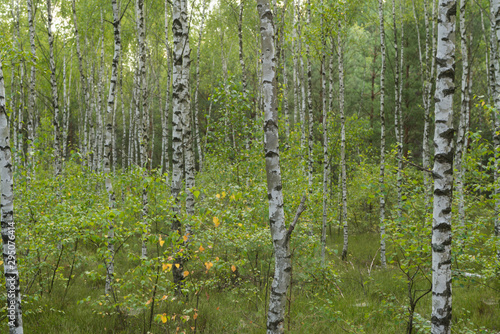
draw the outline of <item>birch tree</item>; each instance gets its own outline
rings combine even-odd
[[[491,57],[491,61],[494,65],[494,73],[493,78],[495,79],[492,91],[494,92],[494,102],[495,108],[493,136],[494,154],[495,161],[494,168],[495,218],[495,235],[497,239],[500,237],[500,177],[499,173],[500,163],[500,52],[499,48],[500,42],[500,0],[491,0],[490,5],[492,26],[491,43],[491,49],[493,49],[493,57]],[[500,261],[500,250],[497,250],[497,257]]]
[[[204,0],[202,6],[202,11],[200,27],[198,39],[197,53],[196,70],[196,85],[194,99],[194,104],[195,108],[194,117],[195,139],[198,155],[199,167],[200,172],[203,166],[203,161],[201,144],[201,140],[199,126],[199,95],[200,75],[199,71],[200,65],[200,54],[201,44],[204,26],[206,8],[207,4],[207,0]]]
[[[34,129],[34,120],[36,113],[36,67],[37,59],[36,55],[35,34],[35,9],[32,0],[27,0],[28,16],[29,35],[30,41],[32,61],[29,84],[28,109],[28,116],[27,125],[28,139],[27,160],[31,170],[33,171]]]
[[[275,35],[272,10],[270,8],[269,0],[258,0],[257,7],[260,19],[260,27],[262,51],[262,82],[264,102],[264,146],[266,165],[267,183],[269,206],[269,218],[271,234],[273,242],[275,262],[275,271],[271,290],[267,320],[267,334],[284,333],[284,317],[286,301],[286,295],[291,277],[291,257],[289,244],[291,235],[301,213],[305,208],[305,196],[302,200],[294,220],[287,229],[285,223],[280,165],[278,123],[277,93],[276,70],[275,41]]]
[[[386,261],[385,228],[385,139],[385,82],[386,60],[385,32],[384,21],[384,4],[383,0],[378,0],[379,10],[380,34],[381,61],[380,84],[380,134],[381,138],[380,143],[380,167],[379,182],[380,188],[379,201],[380,223],[380,229],[381,239],[380,243],[381,255],[381,263],[382,267],[386,268]]]
[[[451,275],[451,219],[453,176],[453,139],[454,135],[453,120],[453,94],[455,90],[454,78],[455,74],[455,26],[456,0],[439,0],[437,53],[436,57],[437,69],[437,74],[435,100],[435,123],[434,144],[435,148],[433,173],[434,179],[434,200],[432,238],[432,334],[451,333],[452,304]]]
[[[23,326],[21,304],[21,296],[17,263],[16,240],[13,202],[14,198],[12,161],[10,143],[10,131],[9,127],[5,101],[5,91],[2,60],[0,57],[0,171],[1,179],[0,183],[2,196],[0,201],[1,215],[1,230],[3,245],[3,251],[4,273],[6,283],[7,301],[7,315],[9,330],[9,334],[23,334]]]
[[[54,159],[55,175],[56,177],[60,174],[61,170],[61,156],[59,140],[60,127],[59,126],[59,105],[58,90],[56,78],[56,68],[54,56],[54,38],[52,32],[52,19],[51,0],[47,0],[47,27],[49,47],[50,80],[52,91],[52,105],[54,114],[53,119],[54,132],[53,136],[54,140]]]
[[[115,195],[111,179],[111,157],[113,141],[112,140],[112,116],[116,98],[115,95],[118,78],[118,66],[120,58],[121,45],[120,30],[120,16],[116,0],[111,0],[113,11],[114,45],[114,53],[111,68],[111,74],[106,113],[106,127],[104,153],[103,161],[104,163],[104,172],[106,176],[105,182],[106,190],[108,194],[109,208],[112,209],[115,207]],[[107,295],[111,292],[114,273],[114,257],[115,253],[114,248],[114,224],[112,219],[110,222],[107,240],[108,244],[108,258],[106,262],[106,279],[105,294]]]

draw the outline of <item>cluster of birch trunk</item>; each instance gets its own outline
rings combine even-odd
[[[148,202],[147,175],[153,166],[165,172],[175,203],[171,229],[190,240],[191,226],[182,226],[180,195],[184,188],[186,195],[186,214],[194,215],[194,194],[196,170],[203,171],[205,150],[216,118],[211,119],[212,101],[201,101],[208,93],[202,91],[202,65],[207,68],[202,49],[210,2],[202,0],[198,9],[200,14],[193,34],[193,5],[184,0],[165,1],[161,45],[154,45],[149,18],[154,14],[143,0],[102,2],[97,25],[100,32],[98,40],[85,33],[76,0],[70,0],[70,37],[56,39],[53,1],[12,0],[13,44],[19,51],[24,48],[21,30],[22,17],[27,16],[27,33],[29,37],[29,58],[12,65],[10,104],[11,116],[7,117],[5,83],[0,59],[0,168],[2,191],[2,230],[4,253],[4,265],[10,304],[14,305],[14,320],[8,323],[12,333],[22,333],[19,284],[15,252],[12,167],[23,163],[35,178],[36,146],[43,97],[51,114],[54,178],[61,177],[64,162],[72,150],[79,153],[82,165],[105,174],[110,209],[116,204],[111,175],[118,168],[141,167],[144,173],[142,219],[144,227],[141,258],[147,258]],[[316,183],[314,145],[317,140],[322,146],[322,197],[321,257],[325,261],[330,181],[338,177],[339,208],[344,237],[342,259],[347,259],[349,252],[347,139],[346,74],[344,58],[349,41],[348,32],[355,8],[351,3],[294,0],[281,4],[267,0],[240,0],[231,10],[235,13],[238,35],[238,68],[244,99],[255,93],[255,110],[264,115],[264,146],[268,187],[270,229],[274,246],[275,268],[267,324],[268,333],[284,332],[285,304],[291,269],[289,241]],[[432,210],[433,333],[451,333],[451,211],[454,186],[458,200],[458,223],[463,227],[465,219],[464,186],[464,157],[467,151],[472,89],[472,77],[469,67],[471,33],[467,31],[466,8],[474,4],[463,0],[422,1],[423,19],[414,2],[378,0],[380,66],[380,151],[379,198],[381,266],[386,267],[386,174],[387,132],[394,131],[397,163],[397,222],[403,224],[403,172],[407,139],[403,101],[408,43],[416,43],[423,124],[421,147],[421,164],[416,164],[423,174],[426,212]],[[493,135],[495,166],[495,210],[500,213],[500,185],[498,172],[500,157],[500,1],[490,0],[490,33],[488,37],[481,10],[481,24],[488,51],[486,59],[488,97],[495,109]],[[300,131],[300,149],[307,188],[292,222],[285,224],[280,164],[280,142],[287,143],[293,131]],[[259,19],[257,57],[254,71],[246,62],[252,50],[245,50],[246,15],[256,4]],[[40,92],[39,48],[36,38],[47,33],[48,53],[42,48],[48,64],[50,93]],[[386,118],[387,43],[392,44],[393,104],[393,121]],[[106,294],[112,293],[114,266],[114,230],[109,221]],[[222,30],[220,36],[220,65],[224,90],[228,94],[229,54]],[[242,110],[240,116],[245,119],[245,147],[258,138],[252,134],[257,119],[253,110]],[[237,131],[225,114],[223,124],[225,143],[237,150]],[[134,48],[122,46],[123,20],[133,18]],[[331,157],[331,119],[339,123],[339,157]],[[111,23],[113,36],[113,57],[107,65],[106,30]],[[180,285],[183,279],[183,257],[175,258],[174,281]],[[314,53],[319,60],[320,92],[313,92]],[[460,39],[461,78],[455,78],[456,59],[455,33]],[[160,48],[162,66],[153,62],[152,49]],[[406,30],[413,26],[417,41],[408,41]],[[430,131],[435,126],[433,169]],[[155,154],[155,137],[161,136],[160,154]],[[500,222],[497,213],[494,234],[500,238]],[[321,131],[314,131],[319,114],[322,121]],[[338,162],[338,174],[332,175],[332,161]],[[459,109],[453,105],[453,96],[460,97]],[[318,33],[319,47],[311,41],[314,33]],[[460,80],[460,92],[455,94],[455,80]],[[197,47],[194,56],[189,44],[194,40]],[[453,122],[454,109],[459,113],[458,122]],[[392,30],[392,41],[387,38],[386,29]],[[320,30],[309,29],[317,20]],[[414,21],[410,23],[404,16],[412,14]],[[458,32],[455,23],[456,14],[460,19]],[[278,135],[278,125],[284,125],[284,131]],[[11,162],[11,144],[16,154]],[[154,126],[158,114],[161,127]],[[193,58],[196,70],[189,69]],[[257,79],[253,88],[251,76]],[[130,106],[125,105],[127,94]]]

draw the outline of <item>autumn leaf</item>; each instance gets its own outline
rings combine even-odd
[[[205,248],[204,249],[202,245],[200,245],[199,250],[201,252],[202,252],[206,249]]]
[[[209,270],[213,265],[213,263],[211,262],[205,262],[206,269]]]
[[[223,192],[221,194],[223,199],[224,197],[225,199],[226,194],[227,193]]]
[[[193,316],[193,319],[196,320],[198,316],[198,315],[196,312]]]
[[[230,200],[234,201],[235,199],[236,201],[235,195],[234,194],[230,196]]]
[[[216,194],[216,198],[219,199],[220,199],[220,194]]]
[[[172,264],[168,263],[164,263],[163,265],[162,263],[162,267],[163,271],[170,271],[172,267]]]
[[[220,222],[218,218],[216,217],[213,218],[213,222],[216,228],[217,227],[220,225]]]
[[[162,323],[166,323],[167,322],[167,318],[165,313],[160,315]]]
[[[184,271],[183,274],[184,277],[187,277],[189,275],[189,271]]]
[[[231,269],[234,273],[235,272],[237,268],[235,267],[237,266],[233,265],[232,264]]]
[[[165,242],[161,237],[160,235],[159,238],[159,243],[161,247],[162,247]]]
[[[240,223],[238,223],[238,226],[240,227],[244,226]]]
[[[176,268],[179,268],[180,266],[181,265],[177,263],[175,264]]]
[[[183,238],[184,241],[187,241],[188,240],[188,236],[186,235],[184,235]]]

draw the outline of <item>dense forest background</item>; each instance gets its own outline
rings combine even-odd
[[[256,1],[112,0],[1,0],[0,5],[0,51],[13,170],[17,257],[24,326],[27,332],[54,333],[262,333],[265,329],[275,265],[263,147],[266,97],[260,18]],[[436,87],[438,2],[426,0],[369,1],[287,0],[272,2],[281,173],[285,221],[296,228],[290,240],[291,278],[285,293],[285,330],[295,333],[415,333],[431,331],[433,170],[434,92]],[[496,2],[461,0],[456,9],[455,89],[453,94],[455,187],[452,212],[453,333],[494,333],[500,331],[498,263],[500,248],[498,153],[500,70]]]

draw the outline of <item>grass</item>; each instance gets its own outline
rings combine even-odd
[[[198,333],[264,333],[268,298],[265,280],[254,284],[248,278],[220,288],[205,288],[197,295],[191,294],[188,298],[158,305],[154,313],[186,314],[185,310],[197,308],[196,322],[191,311],[189,321],[183,321],[180,316],[164,324],[154,320],[149,330],[149,311],[131,315],[97,315],[98,308],[87,303],[76,304],[90,295],[92,301],[100,297],[104,288],[103,281],[90,282],[81,275],[86,268],[79,268],[76,277],[69,290],[65,302],[61,303],[65,285],[59,282],[51,295],[46,293],[42,296],[30,295],[31,302],[24,306],[24,319],[25,333],[83,333],[162,333],[193,332],[195,327]],[[350,236],[350,254],[347,262],[342,262],[334,252],[330,256],[334,262],[333,269],[337,274],[335,280],[323,280],[320,272],[313,278],[302,275],[309,269],[318,270],[319,266],[311,266],[307,263],[294,263],[294,274],[292,284],[292,294],[288,301],[285,329],[290,333],[404,333],[406,329],[407,313],[407,285],[401,277],[401,270],[391,264],[385,271],[379,267],[378,238],[374,233]],[[500,295],[496,287],[490,288],[472,278],[454,279],[453,298],[455,333],[466,333],[466,327],[475,332],[500,333],[499,302]],[[417,325],[426,325],[426,319],[430,319],[431,294],[427,294],[418,304],[416,310],[423,320],[417,320]],[[328,240],[328,247],[340,255],[342,244],[342,235],[334,233]],[[119,264],[126,265],[126,260],[117,258]],[[5,318],[2,330],[7,331]],[[423,328],[413,333],[427,331]]]

